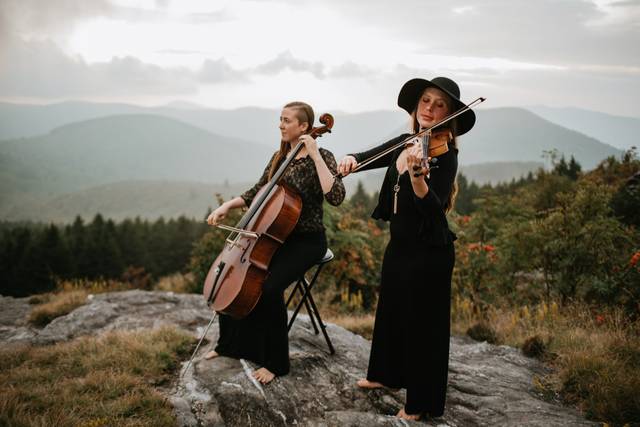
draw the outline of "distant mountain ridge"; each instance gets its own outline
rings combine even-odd
[[[117,220],[139,216],[144,218],[155,219],[160,217],[173,218],[184,215],[190,218],[204,219],[209,208],[215,209],[218,205],[215,194],[219,194],[226,200],[239,195],[251,187],[252,183],[228,184],[230,185],[193,182],[157,181],[122,181],[98,186],[63,194],[37,198],[23,198],[14,204],[0,206],[0,218],[12,221],[26,220],[37,221],[71,222],[78,215],[89,221],[98,212],[105,217]]]
[[[477,112],[478,119],[472,133],[467,136],[461,137],[461,146],[459,158],[461,164],[466,165],[491,162],[542,161],[544,151],[557,150],[559,155],[563,155],[567,158],[573,155],[584,169],[591,169],[608,156],[620,156],[622,151],[578,132],[570,130],[547,121],[526,110],[517,108],[499,108],[488,110],[482,110]]]
[[[173,106],[153,107],[141,107],[123,104],[103,104],[68,102],[44,106],[34,106],[0,103],[0,139],[13,138],[35,133],[42,134],[68,123],[118,114],[142,114],[168,117],[218,135],[249,141],[272,148],[277,146],[279,135],[277,124],[279,110],[248,107],[235,110],[219,110],[204,108],[177,108]],[[568,157],[573,154],[585,168],[590,168],[609,155],[619,155],[620,151],[604,146],[585,131],[571,133],[560,126],[520,108],[479,109],[475,112],[478,117],[477,126],[469,136],[460,138],[463,142],[469,139],[470,143],[462,145],[460,160],[462,164],[470,164],[497,161],[541,161],[542,150],[555,148]],[[383,111],[349,114],[337,111],[333,113],[336,120],[332,133],[322,138],[320,144],[333,152],[337,158],[351,152],[364,150],[407,130],[409,121],[406,113],[399,111]]]
[[[0,140],[40,136],[64,125],[114,115],[146,114],[163,116],[184,122],[216,134],[252,141],[273,147],[280,137],[278,126],[279,110],[254,107],[245,107],[233,110],[223,110],[204,108],[185,108],[184,103],[173,103],[159,107],[146,107],[124,104],[110,104],[79,102],[65,102],[43,106],[0,103]],[[355,135],[366,144],[373,144],[403,123],[408,121],[404,112],[382,111],[350,114],[339,112],[330,112],[336,120],[333,134],[323,139],[323,143],[332,139],[334,147],[339,147],[347,134],[351,139]],[[316,125],[319,126],[318,120],[323,111],[316,111]]]
[[[541,106],[526,107],[529,110],[549,121],[570,129],[589,135],[603,142],[620,149],[627,150],[633,146],[640,147],[640,118],[636,117],[628,117],[618,116],[576,108],[560,108]]]
[[[190,181],[216,183],[231,182],[245,182],[257,179],[275,150],[259,144],[217,135],[167,117],[147,115],[129,115],[125,116],[110,116],[62,126],[43,136],[0,142],[0,163],[6,166],[0,173],[3,179],[16,183],[15,193],[60,194],[125,180],[147,180]],[[3,186],[3,196],[10,195],[10,189]]]
[[[252,183],[258,179],[272,153],[277,149],[279,137],[277,126],[279,111],[247,108],[231,111],[182,108],[180,115],[205,123],[209,129],[218,129],[217,133],[165,115],[147,113],[162,110],[106,103],[97,107],[103,113],[130,109],[134,114],[107,115],[62,125],[44,135],[0,141],[0,218],[33,217],[32,212],[49,210],[54,217],[68,215],[67,210],[89,211],[98,205],[101,197],[117,218],[120,213],[133,214],[129,207],[134,205],[123,196],[126,187],[120,186],[117,193],[107,187],[120,182],[149,181],[171,183],[179,182],[197,185]],[[480,183],[509,181],[540,167],[543,150],[556,149],[567,157],[573,154],[586,170],[608,156],[619,156],[621,151],[582,134],[549,122],[522,108],[478,109],[478,120],[473,132],[458,139],[461,171],[470,179]],[[319,144],[331,150],[338,160],[345,154],[365,150],[407,130],[407,114],[380,111],[360,114],[335,113],[336,123],[331,134],[324,135]],[[382,170],[346,178],[345,183],[351,191],[360,179],[369,192],[379,189]],[[157,195],[167,205],[166,214],[194,212],[192,206],[200,206],[175,196],[176,204]],[[82,110],[78,104],[65,105],[72,108],[47,116],[49,121],[67,119]],[[139,215],[156,217],[159,209],[151,200],[139,205]],[[98,114],[91,104],[84,104],[84,114]],[[263,137],[260,142],[250,139],[239,139],[237,135]],[[8,121],[0,112],[0,123]],[[30,112],[23,117],[34,117]]]

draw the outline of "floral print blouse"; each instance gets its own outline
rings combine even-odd
[[[298,233],[320,232],[324,231],[323,218],[323,199],[335,207],[345,199],[345,188],[340,177],[336,177],[330,191],[324,195],[314,162],[310,157],[306,156],[292,161],[281,178],[281,182],[287,185],[301,196],[302,202],[302,208],[299,220],[293,232]],[[244,200],[246,205],[249,206],[260,189],[267,183],[271,162],[277,153],[273,154],[267,165],[260,179],[255,185],[240,196]],[[332,153],[324,148],[318,148],[321,155],[332,174],[337,174],[337,163]]]

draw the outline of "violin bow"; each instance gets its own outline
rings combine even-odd
[[[480,97],[466,105],[460,109],[442,119],[432,126],[411,135],[402,141],[365,160],[352,169],[350,173],[353,173],[358,171],[370,163],[378,159],[402,146],[417,143],[416,139],[431,133],[432,130],[446,122],[459,116],[469,110],[475,107],[487,99],[484,97]],[[336,177],[341,177],[343,176],[339,173],[333,176]]]

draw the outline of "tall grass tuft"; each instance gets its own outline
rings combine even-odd
[[[84,290],[76,290],[52,295],[47,301],[34,307],[28,318],[28,322],[33,325],[39,327],[44,327],[53,320],[58,317],[63,316],[69,313],[86,302],[88,292]]]
[[[191,293],[195,289],[194,280],[194,275],[191,273],[184,274],[180,273],[176,273],[171,275],[160,278],[153,288],[154,290],[178,293]]]

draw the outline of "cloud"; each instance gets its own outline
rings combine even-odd
[[[9,49],[4,52],[0,64],[0,96],[40,97],[45,98],[65,98],[77,96],[108,95],[125,95],[188,94],[197,92],[197,86],[192,72],[183,68],[165,68],[145,63],[134,57],[117,57],[108,62],[88,64],[80,57],[73,58],[66,55],[52,41],[23,41],[15,38],[9,45]]]
[[[299,59],[293,56],[290,51],[285,51],[272,60],[258,66],[253,71],[255,72],[268,75],[272,75],[277,74],[284,70],[288,69],[294,71],[309,72],[319,79],[325,79],[324,66],[321,62],[312,62]]]
[[[456,7],[452,9],[454,13],[461,14],[469,12],[473,10],[473,6],[459,6],[461,7]]]
[[[640,66],[640,57],[637,53],[637,43],[640,38],[640,3],[636,1],[621,1],[602,6],[593,1],[577,0],[488,0],[476,2],[470,10],[468,0],[453,0],[449,2],[427,2],[423,0],[407,0],[400,3],[384,0],[350,1],[328,0],[330,8],[346,20],[371,31],[378,31],[388,39],[415,45],[418,53],[464,57],[507,58],[514,61],[552,65],[569,65],[592,64],[619,66]]]
[[[231,67],[225,59],[219,58],[221,59],[213,60],[209,59],[205,60],[200,70],[197,75],[199,81],[206,83],[239,82],[248,81],[247,74],[243,71],[237,70]]]
[[[51,1],[29,0],[3,0],[0,9],[0,24],[6,33],[36,32],[40,34],[63,33],[71,31],[75,23],[89,17],[108,16],[114,13],[115,7],[107,0],[94,0],[90,1],[78,0],[63,0]]]
[[[71,57],[66,54],[51,40],[37,41],[26,41],[13,36],[7,43],[7,47],[0,57],[0,97],[60,98],[102,96],[189,95],[197,92],[201,84],[239,83],[248,82],[251,70],[234,69],[224,58],[205,60],[197,71],[182,67],[164,67],[146,63],[132,56],[116,57],[107,62],[88,63],[81,57]],[[192,53],[180,51],[177,53]]]
[[[157,20],[165,18],[165,12],[158,9],[148,9],[118,6],[107,0],[2,0],[0,7],[0,28],[7,34],[28,36],[35,35],[39,38],[68,34],[72,32],[77,24],[88,19],[102,17],[136,22]]]
[[[377,72],[370,68],[363,66],[351,61],[349,61],[342,64],[332,68],[327,74],[328,77],[333,78],[358,78],[369,77],[375,74]]]
[[[188,23],[197,24],[211,24],[223,22],[228,22],[237,19],[233,14],[228,11],[228,9],[223,9],[218,11],[205,13],[192,13],[187,15],[186,20]]]
[[[179,55],[206,55],[207,53],[208,52],[198,50],[182,49],[159,49],[161,50],[157,50],[154,52],[160,54]]]

